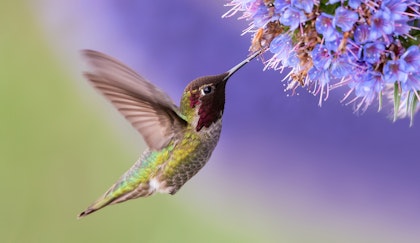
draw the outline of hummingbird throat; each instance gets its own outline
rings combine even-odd
[[[204,127],[208,128],[214,123],[215,123],[222,118],[224,107],[224,97],[218,96],[216,100],[214,96],[209,99],[200,96],[199,92],[192,92],[190,98],[190,107],[197,113],[198,119],[196,127],[196,131],[198,132]]]

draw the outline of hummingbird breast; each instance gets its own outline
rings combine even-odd
[[[158,191],[174,194],[190,179],[206,164],[218,142],[220,136],[222,125],[221,119],[208,127],[206,127],[197,132],[195,130],[186,132],[183,137],[175,146],[172,155],[168,161],[164,166],[160,174],[156,177],[160,183],[160,187]]]

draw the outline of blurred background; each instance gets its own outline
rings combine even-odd
[[[392,123],[388,117],[392,107],[378,113],[373,106],[365,114],[353,114],[352,107],[338,103],[346,90],[335,90],[321,109],[317,105],[318,99],[302,89],[294,97],[283,92],[282,75],[273,71],[263,72],[261,60],[254,61],[232,77],[228,86],[223,132],[219,143],[208,164],[174,196],[158,195],[106,208],[82,220],[75,217],[101,194],[131,166],[146,146],[141,138],[112,106],[83,79],[81,72],[87,68],[78,51],[88,48],[102,51],[120,59],[167,92],[178,103],[183,90],[189,81],[199,76],[224,72],[247,56],[251,36],[239,36],[248,23],[233,18],[221,19],[221,15],[228,10],[223,0],[211,1],[180,0],[176,1],[80,0],[2,1],[0,9],[0,183],[2,192],[0,228],[1,242],[306,242],[356,242],[407,243],[420,242],[420,172],[419,145],[420,119],[410,128],[408,119]]]

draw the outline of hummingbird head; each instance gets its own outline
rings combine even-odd
[[[223,114],[225,101],[225,89],[228,79],[237,71],[247,63],[260,54],[262,50],[260,50],[249,57],[225,73],[217,75],[200,77],[189,83],[185,89],[181,102],[181,111],[186,117],[187,121],[194,124],[197,132],[201,130],[204,127],[210,127],[211,124],[216,122],[221,119]]]
[[[198,133],[203,127],[209,127],[213,123],[219,120],[222,116],[224,108],[225,98],[225,91],[226,83],[229,78],[227,72],[219,75],[200,77],[194,80],[185,88],[183,100],[182,109],[186,109],[182,113],[187,115],[189,121],[192,122],[197,118],[195,126]]]

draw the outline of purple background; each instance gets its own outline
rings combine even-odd
[[[366,232],[389,239],[399,239],[403,236],[420,239],[420,165],[418,140],[420,129],[418,117],[411,129],[407,119],[394,123],[387,117],[392,110],[391,106],[385,107],[384,111],[376,113],[377,106],[372,106],[363,115],[353,114],[352,107],[339,103],[346,89],[334,90],[321,109],[317,106],[318,98],[308,94],[306,90],[299,88],[299,95],[289,97],[283,90],[282,75],[274,71],[262,71],[263,65],[259,59],[249,64],[232,77],[227,87],[227,98],[222,136],[210,162],[188,185],[185,194],[192,202],[212,206],[223,204],[225,199],[240,207],[235,209],[245,220],[256,221],[261,220],[260,224],[274,232],[280,223],[280,219],[291,219],[290,228],[319,230],[320,225],[334,232],[349,231],[356,235]],[[76,66],[81,62],[80,57],[75,55],[79,49],[90,48],[106,52],[122,60],[166,91],[177,103],[187,82],[199,76],[224,72],[247,56],[251,36],[240,36],[242,30],[247,26],[247,22],[235,20],[239,15],[226,19],[219,17],[229,9],[223,6],[224,0],[206,2],[189,0],[167,1],[90,0],[86,1],[47,1],[37,8],[46,30],[54,39],[56,51],[64,59],[72,59]],[[206,195],[213,195],[213,204],[202,194],[204,190]],[[247,217],[251,210],[253,217]]]

